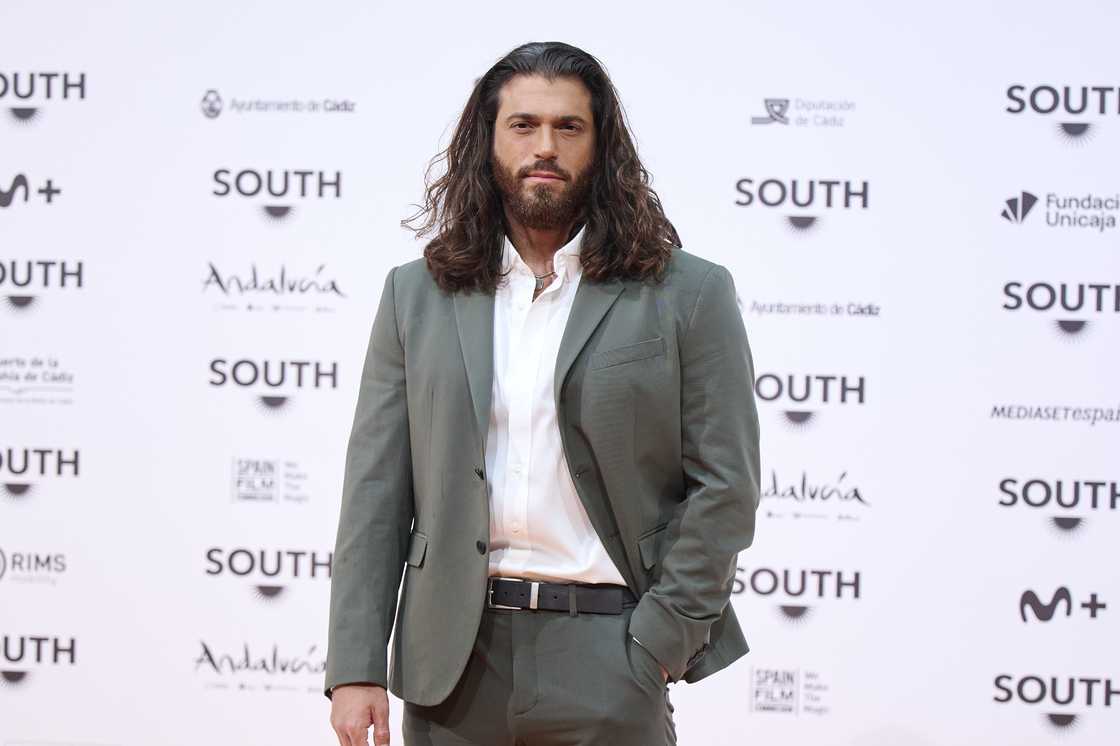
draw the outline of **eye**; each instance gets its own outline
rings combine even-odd
[[[528,128],[530,125],[526,122],[518,122],[514,124],[513,123],[513,128],[517,129],[520,128]],[[521,130],[524,131],[524,129]]]

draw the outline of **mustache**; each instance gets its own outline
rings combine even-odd
[[[532,166],[519,170],[518,176],[523,178],[528,176],[532,172],[542,172],[555,174],[566,180],[570,180],[570,174],[552,163],[543,161],[537,163]]]

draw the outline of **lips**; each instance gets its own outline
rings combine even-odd
[[[538,172],[532,172],[525,178],[535,178],[555,180],[563,180],[561,176],[552,172]]]

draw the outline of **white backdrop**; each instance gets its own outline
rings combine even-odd
[[[715,746],[760,742],[824,745],[1111,744],[1120,730],[1120,655],[1114,637],[1120,590],[1114,559],[1120,498],[1117,214],[1120,99],[1113,2],[747,3],[517,5],[243,2],[53,4],[7,1],[0,19],[0,745],[335,744],[322,687],[329,575],[344,455],[365,343],[386,271],[422,251],[398,222],[421,196],[423,167],[446,141],[474,80],[506,51],[527,40],[565,40],[598,55],[614,78],[661,197],[687,248],[732,269],[758,366],[766,491],[755,546],[742,554],[734,603],[753,651],[716,677],[671,688],[681,744]],[[280,187],[287,170],[290,188],[281,196],[245,195],[261,177]]]

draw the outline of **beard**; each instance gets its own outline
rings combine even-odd
[[[591,186],[592,168],[586,168],[573,180],[569,173],[548,162],[540,161],[515,173],[496,158],[492,162],[495,181],[507,209],[516,220],[527,228],[539,230],[553,230],[565,227],[574,221],[583,209]],[[565,179],[559,189],[554,184],[540,183],[529,186],[522,179],[533,171],[544,171],[558,174]]]

